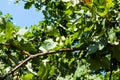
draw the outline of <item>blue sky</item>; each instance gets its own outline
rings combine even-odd
[[[35,24],[38,24],[39,21],[43,20],[44,16],[43,16],[42,12],[39,11],[39,12],[36,11],[34,7],[35,6],[31,6],[33,7],[28,10],[24,9],[24,3],[21,2],[20,4],[16,4],[12,3],[16,0],[0,0],[0,11],[2,11],[3,15],[7,13],[10,13],[12,15],[14,24],[19,26],[22,27],[26,27],[27,26],[28,27]]]

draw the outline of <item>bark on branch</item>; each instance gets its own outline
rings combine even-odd
[[[63,52],[69,52],[73,51],[86,49],[86,47],[81,47],[79,48],[67,48],[54,51],[48,52],[39,53],[32,55],[31,55],[27,58],[24,60],[19,64],[15,67],[9,72],[2,77],[2,79],[0,79],[0,80],[4,80],[8,75],[12,74],[26,63],[30,60],[39,56],[42,56],[52,54]]]

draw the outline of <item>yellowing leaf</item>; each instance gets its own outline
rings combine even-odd
[[[114,5],[113,0],[106,0],[106,7],[109,8],[113,7]]]
[[[92,6],[93,2],[93,0],[82,0],[83,3],[88,6]]]

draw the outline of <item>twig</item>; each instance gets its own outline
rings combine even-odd
[[[29,57],[24,60],[19,64],[15,67],[9,72],[2,77],[2,80],[4,80],[8,75],[12,74],[22,66],[30,60],[39,56],[50,55],[48,54],[53,54],[61,52],[67,52],[79,50],[86,49],[86,47],[82,47],[78,48],[67,48],[59,50],[49,52],[39,53],[32,55],[29,56]],[[0,80],[1,80],[1,79],[0,78]]]
[[[28,51],[24,50],[23,49],[19,47],[14,44],[8,43],[1,43],[0,45],[11,46],[9,47],[14,48],[20,51],[21,51],[26,55],[30,56],[31,55]]]
[[[110,59],[110,75],[109,80],[112,80],[112,76],[113,66],[112,55],[112,54],[111,52]]]

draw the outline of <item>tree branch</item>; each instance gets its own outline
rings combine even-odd
[[[32,55],[31,55],[27,58],[24,60],[19,64],[15,67],[9,72],[2,77],[2,80],[4,80],[8,75],[12,74],[22,66],[30,60],[39,56],[50,55],[48,54],[53,54],[61,52],[68,52],[73,51],[86,49],[86,47],[82,47],[78,48],[67,48],[54,51],[48,52],[39,53]],[[0,80],[1,80],[1,79],[0,78]]]
[[[21,51],[26,55],[30,56],[31,55],[28,51],[24,50],[23,49],[19,47],[14,44],[8,43],[4,43],[0,44],[0,45],[11,46],[9,47],[14,48],[20,51]]]

